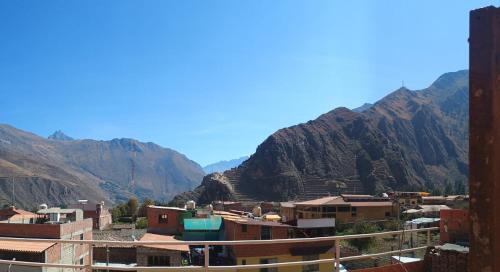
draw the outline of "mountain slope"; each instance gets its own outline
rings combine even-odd
[[[228,161],[223,160],[212,164],[206,165],[208,166],[203,167],[203,169],[206,174],[210,174],[215,172],[219,172],[221,173],[227,170],[237,167],[243,162],[249,158],[248,156],[244,156],[237,159],[233,159]]]
[[[104,200],[108,202],[122,201],[132,196],[137,196],[141,198],[148,197],[164,201],[169,199],[177,193],[191,189],[200,184],[203,174],[201,167],[181,154],[173,150],[161,147],[152,143],[144,143],[131,139],[116,139],[109,141],[81,140],[74,140],[68,141],[45,139],[30,133],[19,130],[7,125],[0,125],[0,176],[5,178],[0,179],[0,198],[11,199],[12,183],[13,175],[15,182],[16,202],[21,206],[30,208],[43,202],[53,205],[74,203],[78,199],[87,199],[95,201]]]
[[[352,111],[346,108],[339,108],[322,115],[315,120],[280,130],[268,137],[250,158],[237,168],[225,172],[223,178],[230,182],[225,199],[256,200],[275,200],[306,199],[330,194],[347,193],[377,193],[389,190],[421,190],[444,186],[447,183],[466,183],[468,174],[467,154],[468,150],[468,71],[459,71],[442,75],[429,88],[418,91],[411,91],[405,88],[397,90],[361,112]],[[181,201],[203,195],[203,184],[193,192],[180,195],[174,201]]]

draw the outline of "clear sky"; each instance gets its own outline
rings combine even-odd
[[[403,80],[409,89],[425,88],[442,73],[468,68],[468,11],[492,4],[499,5],[498,1],[333,1],[256,1],[187,1],[66,0],[56,1],[0,1],[0,121],[45,137],[58,129],[75,138],[109,139],[126,137],[155,143],[178,150],[202,165],[253,153],[258,144],[278,129],[310,120],[339,106],[355,107],[367,102],[374,102],[401,86]]]

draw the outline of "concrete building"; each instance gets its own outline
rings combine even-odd
[[[4,237],[27,238],[60,239],[77,240],[92,240],[92,219],[82,219],[82,211],[71,210],[55,208],[45,209],[38,214],[40,221],[46,223],[0,223],[0,236]],[[66,264],[88,264],[89,249],[88,245],[41,242],[9,242],[1,241],[0,254],[2,258],[31,261],[36,261]],[[62,271],[67,269],[44,268],[43,271]],[[25,271],[20,266],[17,271]],[[39,271],[42,271],[41,267]]]
[[[102,230],[106,228],[112,224],[112,216],[108,208],[104,206],[104,201],[98,203],[82,203],[74,204],[70,205],[70,208],[77,209],[83,209],[83,218],[92,218],[93,222],[93,228],[95,229]]]

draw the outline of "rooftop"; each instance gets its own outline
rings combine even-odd
[[[69,214],[74,213],[81,209],[64,209],[57,207],[53,207],[51,208],[45,209],[41,209],[36,212],[39,214],[48,214],[52,213]]]
[[[55,243],[47,242],[38,242],[18,241],[4,241],[0,242],[0,250],[5,251],[23,252],[34,253],[41,253],[43,252],[54,245],[55,245]]]
[[[222,217],[220,216],[211,216],[207,218],[185,218],[184,221],[184,229],[187,231],[219,231],[222,225]]]
[[[184,208],[175,207],[159,206],[151,205],[147,207],[150,207],[148,208],[160,209],[171,210],[182,211],[186,211],[186,209]]]
[[[365,195],[344,195],[340,196],[335,196],[325,197],[307,201],[297,202],[293,204],[296,206],[318,206],[339,205],[343,205],[357,207],[363,207],[368,206],[377,207],[388,206],[392,206],[392,202],[389,199],[376,197]],[[289,203],[285,205],[290,205]]]
[[[180,241],[176,239],[175,240],[174,236],[165,235],[161,235],[149,233],[145,233],[141,239],[139,240],[143,242],[146,241]],[[166,244],[164,245],[144,245],[141,247],[170,250],[178,251],[189,252],[189,246],[187,245],[180,245]]]

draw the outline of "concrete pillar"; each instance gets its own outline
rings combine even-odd
[[[469,146],[470,180],[470,197],[471,241],[469,266],[471,271],[500,271],[500,9],[491,7],[470,11],[470,36],[469,40],[470,52],[470,139]]]

